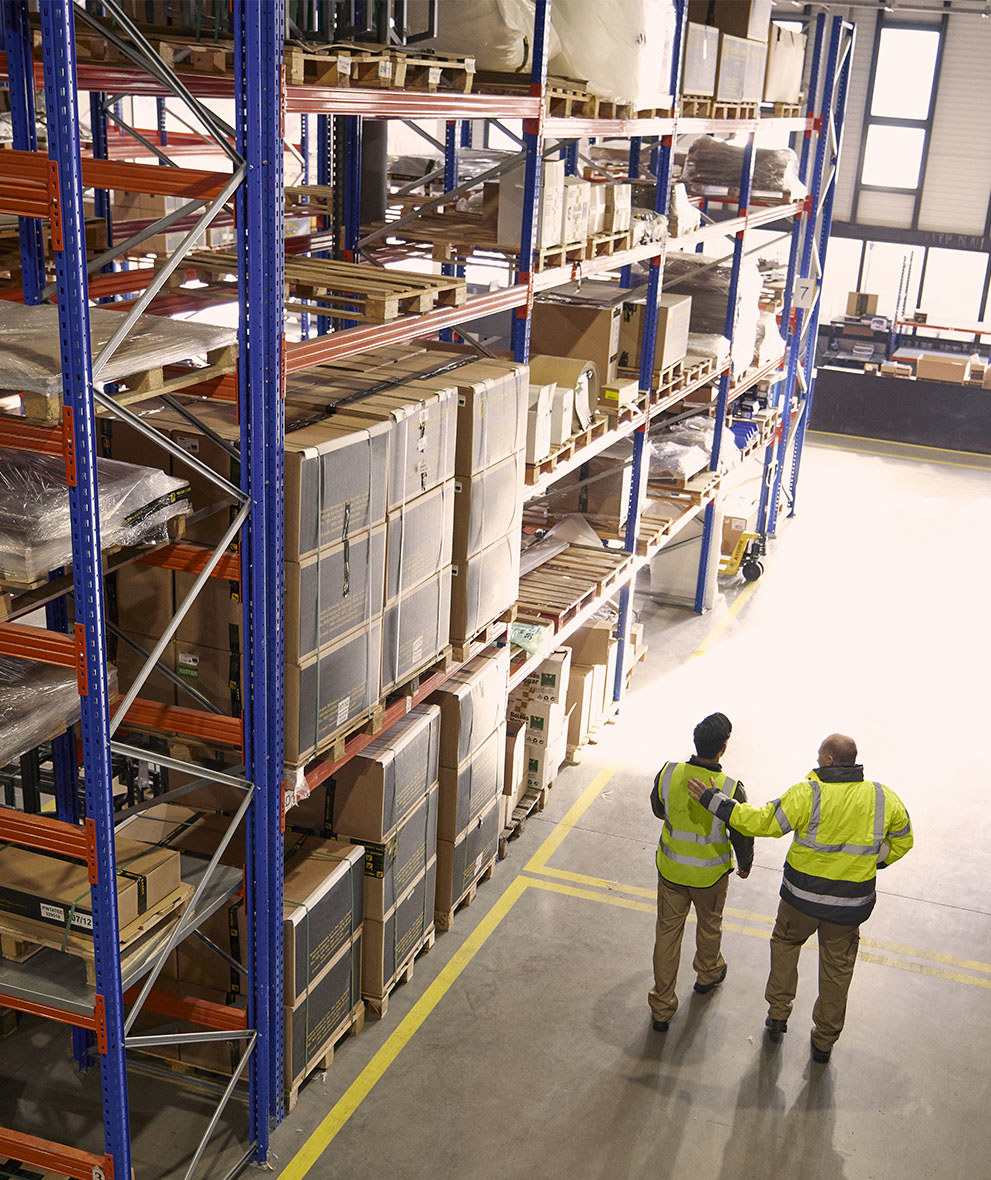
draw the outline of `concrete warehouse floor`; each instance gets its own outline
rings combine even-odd
[[[273,1164],[280,1177],[547,1179],[663,1176],[821,1180],[983,1176],[991,1142],[986,1122],[991,1095],[991,907],[984,762],[991,640],[982,607],[991,570],[984,538],[991,500],[988,464],[980,457],[911,450],[912,459],[883,457],[893,447],[817,437],[807,450],[797,520],[784,523],[760,583],[729,590],[706,617],[644,603],[649,652],[620,718],[577,768],[568,768],[495,875],[393,996],[387,1020],[340,1044],[333,1068],[304,1087],[295,1113],[273,1135]],[[726,983],[709,997],[692,996],[692,926],[686,934],[679,988],[682,1005],[667,1035],[651,1031],[648,1007],[657,829],[646,796],[660,762],[689,755],[694,721],[715,708],[729,713],[736,729],[725,764],[761,803],[807,773],[822,735],[840,729],[857,738],[867,773],[897,789],[912,813],[917,847],[880,877],[880,899],[863,937],[845,1031],[827,1068],[810,1064],[807,1030],[816,988],[815,947],[806,950],[792,1028],[777,1049],[762,1040],[768,943],[787,841],[758,841],[754,873],[731,882],[723,947],[730,968]],[[99,1131],[81,1115],[84,1100],[97,1100],[96,1078],[78,1079],[66,1062],[63,1030],[28,1020],[0,1045],[0,1123],[99,1147]],[[182,1177],[208,1109],[196,1093],[131,1073],[136,1175]],[[200,1175],[219,1178],[236,1158],[231,1134],[245,1125],[243,1104],[234,1106]]]

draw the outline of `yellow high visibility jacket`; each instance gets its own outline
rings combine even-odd
[[[760,807],[741,804],[716,791],[703,797],[704,805],[726,824],[747,835],[779,837],[791,832],[794,836],[786,860],[780,895],[793,907],[817,919],[844,925],[858,925],[871,915],[876,899],[876,869],[886,867],[904,856],[913,846],[912,824],[906,808],[895,792],[882,784],[864,779],[862,766],[818,768],[778,798]]]
[[[668,762],[662,768],[655,781],[655,789],[661,808],[657,813],[663,817],[663,825],[656,858],[658,872],[668,881],[694,888],[704,888],[713,885],[734,866],[730,837],[722,820],[713,816],[688,794],[687,785],[689,778],[698,777],[723,793],[723,797],[730,799],[737,793],[738,783],[720,771],[694,763]]]

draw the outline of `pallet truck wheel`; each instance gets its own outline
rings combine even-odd
[[[742,565],[742,574],[745,581],[750,582],[756,581],[764,572],[764,567],[759,561],[749,560]]]

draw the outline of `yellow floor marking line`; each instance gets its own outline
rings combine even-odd
[[[615,773],[615,767],[607,766],[602,769],[551,832],[525,867],[525,871],[539,872],[598,796]]]
[[[991,989],[991,979],[986,979],[949,971],[926,965],[903,960],[896,960],[886,956],[877,955],[861,950],[858,953],[858,959],[885,966],[895,967],[899,969],[932,977],[949,980],[983,988]]]
[[[813,440],[818,437],[825,438],[836,438],[842,440],[852,439],[858,441],[874,443],[895,447],[905,448],[906,450],[937,451],[943,454],[951,454],[971,457],[973,453],[959,450],[954,448],[945,448],[922,444],[916,444],[872,438],[867,436],[857,436],[817,430],[808,430],[806,439]]]
[[[388,1069],[436,1006],[532,882],[522,877],[514,878],[500,897],[364,1069],[319,1125],[282,1173],[282,1180],[299,1180],[306,1175]]]
[[[920,462],[966,469],[989,471],[989,467],[983,464],[958,462],[919,455],[893,453],[887,450],[871,449],[848,445],[838,445],[823,441],[817,442],[809,434],[807,444],[822,449],[844,450],[849,452],[906,461]],[[855,441],[882,442],[884,440],[860,439],[855,436],[830,436],[844,439],[849,438]],[[951,451],[945,453],[953,453],[968,454],[965,452]],[[922,448],[927,449],[939,450],[939,448]]]
[[[759,581],[748,582],[737,596],[729,608],[728,613],[706,636],[701,646],[689,657],[689,661],[705,654],[708,648],[718,639],[749,600],[758,587]]]

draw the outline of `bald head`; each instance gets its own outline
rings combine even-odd
[[[847,735],[833,733],[823,740],[819,748],[818,755],[819,766],[824,767],[833,765],[842,766],[854,766],[857,761],[857,747],[855,741]]]

